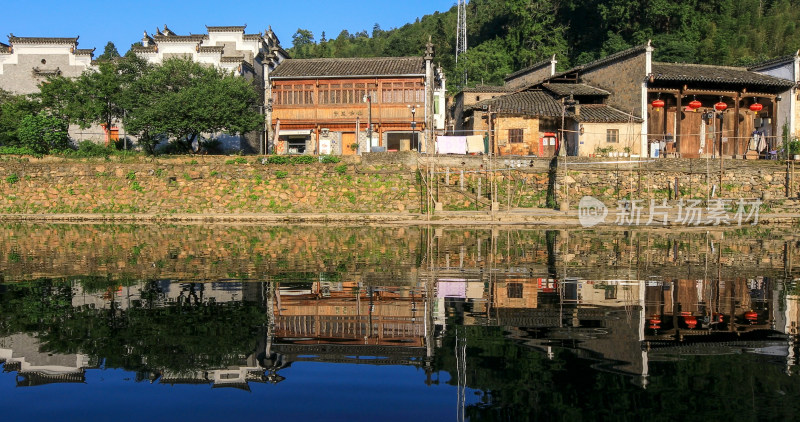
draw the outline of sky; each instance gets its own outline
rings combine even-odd
[[[122,55],[133,43],[141,40],[144,29],[152,34],[157,27],[162,28],[165,24],[177,34],[206,34],[206,26],[234,26],[247,25],[246,33],[262,32],[270,25],[279,38],[283,47],[289,49],[292,43],[292,36],[299,28],[311,30],[318,42],[324,30],[327,38],[335,38],[344,28],[353,33],[365,30],[370,34],[376,22],[385,30],[400,26],[437,11],[444,12],[456,4],[456,0],[410,0],[398,1],[343,0],[277,1],[273,0],[171,1],[161,0],[112,1],[80,0],[62,1],[41,0],[33,2],[11,1],[3,3],[0,27],[0,42],[7,43],[7,35],[11,33],[18,37],[79,37],[79,48],[97,48],[95,56],[100,55],[108,41],[112,41]]]

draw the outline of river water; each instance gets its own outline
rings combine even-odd
[[[413,420],[665,420],[795,420],[800,412],[798,324],[800,317],[800,235],[788,229],[754,227],[729,231],[644,231],[532,230],[515,228],[139,225],[6,224],[0,226],[0,389],[4,420]]]

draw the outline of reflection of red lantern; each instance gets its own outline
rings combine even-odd
[[[755,312],[751,310],[751,311],[745,313],[745,315],[744,315],[746,320],[753,322],[757,321],[758,317],[758,314]]]
[[[749,106],[749,109],[754,112],[759,112],[763,109],[763,105],[759,103],[754,103]]]
[[[702,106],[702,104],[701,102],[697,100],[692,100],[688,105],[689,108],[696,111],[698,109]]]
[[[716,110],[721,112],[727,109],[727,104],[723,102],[719,102],[714,105],[715,110]]]
[[[718,323],[722,323],[723,321],[723,315],[721,314],[715,313],[712,315],[712,319],[715,319]]]
[[[695,316],[687,316],[683,318],[685,319],[684,320],[689,329],[694,329],[697,325],[698,322]]]
[[[659,109],[664,107],[665,106],[665,102],[664,101],[660,99],[657,99],[652,102],[652,106],[656,109]]]

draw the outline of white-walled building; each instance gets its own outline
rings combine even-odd
[[[271,97],[268,80],[271,71],[290,55],[281,47],[278,38],[270,28],[263,33],[245,33],[246,26],[206,26],[207,34],[178,35],[165,25],[163,29],[156,29],[156,33],[151,35],[145,31],[140,46],[133,46],[132,51],[138,56],[153,64],[159,64],[170,58],[189,58],[195,62],[210,65],[248,79],[253,82],[253,87],[258,91],[262,101],[262,107],[269,121],[270,107],[266,100]],[[265,151],[266,140],[265,131],[242,136],[218,136],[225,149],[243,150],[244,152],[261,153]]]
[[[15,94],[30,94],[38,92],[40,83],[52,76],[77,77],[92,66],[92,60],[95,49],[78,49],[78,37],[70,38],[36,37],[17,37],[12,34],[8,36],[9,44],[0,43],[0,88]]]

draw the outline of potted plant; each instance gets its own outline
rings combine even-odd
[[[788,143],[787,148],[788,156],[795,160],[800,160],[800,141],[796,138],[793,139],[793,140]]]

